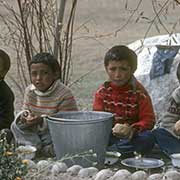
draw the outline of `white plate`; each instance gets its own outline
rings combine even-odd
[[[170,155],[172,163],[174,167],[178,167],[179,169],[180,165],[180,153],[175,153]]]
[[[164,165],[164,162],[161,160],[153,158],[128,158],[123,160],[122,159],[121,163],[126,166],[131,167],[137,168],[140,169],[147,169],[158,168]]]
[[[121,155],[121,153],[117,152],[109,151],[105,153],[107,154],[106,155],[104,164],[107,165],[111,165],[117,162],[119,158]]]

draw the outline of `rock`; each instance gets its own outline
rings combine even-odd
[[[114,180],[131,180],[131,174],[128,170],[122,169],[123,170],[118,170],[113,176],[111,179]]]
[[[142,171],[137,171],[135,172],[131,175],[132,179],[133,180],[146,180],[147,178],[147,176],[146,172],[141,170]]]
[[[27,159],[21,161],[26,164],[28,169],[36,169],[37,167],[36,163],[34,161]]]
[[[61,162],[56,162],[52,167],[51,172],[53,175],[57,175],[57,174],[66,172],[67,168],[67,165],[65,163]]]
[[[179,54],[176,57],[173,62],[171,68],[170,72],[156,78],[152,79],[150,79],[150,73],[153,63],[153,56],[157,49],[155,46],[154,42],[156,42],[164,44],[166,38],[160,35],[161,36],[156,36],[148,38],[143,42],[143,47],[140,51],[136,51],[138,56],[138,67],[134,74],[136,78],[140,81],[147,90],[152,100],[153,105],[156,116],[157,121],[162,118],[167,108],[169,102],[169,98],[172,92],[179,84],[176,74],[177,64],[178,64],[180,59]],[[134,50],[140,48],[139,44],[138,46],[136,41],[131,44],[128,46],[133,47]]]
[[[172,171],[168,171],[164,174],[163,179],[164,180],[180,180],[180,173],[174,170],[170,170]]]
[[[41,170],[48,167],[49,165],[49,168],[51,163],[46,160],[42,160],[38,162],[37,165],[38,170]]]
[[[97,173],[95,177],[95,180],[105,180],[109,178],[113,175],[113,172],[109,169],[103,169]]]
[[[162,180],[163,175],[158,173],[154,174],[153,174],[148,177],[147,180]]]
[[[78,174],[79,172],[83,167],[79,165],[75,165],[71,166],[71,167],[67,169],[67,171],[69,174],[74,176]]]
[[[86,178],[93,177],[98,171],[98,169],[94,167],[90,167],[88,168],[84,168],[79,171],[78,176],[82,178]]]

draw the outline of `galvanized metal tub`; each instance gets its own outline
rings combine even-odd
[[[97,162],[99,166],[103,166],[105,158],[106,148],[108,144],[109,138],[111,131],[112,127],[113,113],[94,111],[69,111],[67,112],[60,112],[55,115],[46,117],[48,124],[53,143],[57,159],[60,159],[67,155],[76,154],[90,150],[97,154],[96,162]],[[81,158],[78,158],[74,161],[76,162],[68,161],[65,162],[69,165],[76,163],[82,165],[86,167],[90,165],[90,162]]]

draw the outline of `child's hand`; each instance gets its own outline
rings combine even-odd
[[[30,112],[24,115],[23,116],[23,120],[26,124],[30,126],[38,124],[41,124],[43,120],[42,117],[37,116]]]
[[[175,123],[174,127],[176,135],[180,135],[180,120],[179,120]]]
[[[134,131],[132,127],[127,124],[115,124],[115,125],[112,130],[113,135],[120,138],[126,138],[131,139],[133,137]]]

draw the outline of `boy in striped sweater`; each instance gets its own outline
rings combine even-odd
[[[38,151],[41,155],[49,156],[53,155],[53,151],[51,138],[48,130],[47,123],[45,119],[43,119],[42,115],[52,115],[57,113],[60,111],[76,111],[77,107],[76,102],[72,93],[70,89],[61,83],[59,78],[60,76],[60,67],[58,62],[51,54],[47,53],[39,53],[33,57],[29,64],[30,70],[30,75],[32,84],[31,84],[26,88],[25,93],[23,106],[22,110],[27,110],[23,114],[15,119],[11,126],[11,129],[14,135],[17,144],[26,145],[32,145],[37,147]]]
[[[158,127],[153,131],[154,137],[155,135],[156,142],[159,147],[166,155],[170,157],[172,153],[173,154],[176,153],[180,153],[180,86],[178,86],[172,93],[169,99],[169,105],[168,103],[167,109],[163,117],[159,120],[158,125]],[[176,75],[180,83],[180,62],[177,67]]]
[[[105,111],[113,113],[115,118],[113,124],[112,132],[109,145],[108,150],[113,150],[118,151],[124,154],[136,152],[144,154],[153,148],[154,143],[154,139],[152,135],[151,130],[155,123],[155,117],[150,97],[145,89],[139,81],[135,78],[133,74],[137,67],[137,56],[132,50],[125,46],[113,46],[106,54],[104,60],[105,69],[110,79],[103,84],[102,84],[96,92],[93,105],[93,110],[98,111]]]

